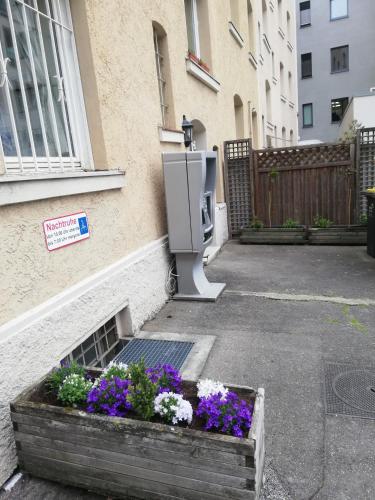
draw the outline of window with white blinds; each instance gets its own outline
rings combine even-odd
[[[75,171],[90,167],[89,141],[71,19],[68,0],[0,0],[0,128],[1,144],[5,160],[6,172],[19,174]]]

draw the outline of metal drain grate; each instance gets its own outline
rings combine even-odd
[[[375,419],[375,370],[371,369],[354,367],[353,365],[328,362],[325,365],[325,392],[326,414],[340,414],[371,419]]]
[[[178,369],[180,369],[190,352],[194,344],[193,342],[171,341],[147,339],[132,339],[122,350],[116,357],[115,361],[128,364],[134,362],[138,362],[143,356],[147,367],[153,367],[159,364],[169,364]]]

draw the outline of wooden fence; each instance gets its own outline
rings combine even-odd
[[[360,193],[371,187],[375,186],[375,128],[362,128],[357,132],[356,153],[357,181],[357,197],[359,201],[357,208],[358,210],[357,215],[359,216],[367,213],[367,198]]]
[[[246,139],[241,141],[230,141],[225,143],[225,176],[230,230],[231,234],[237,234],[256,217],[267,226],[281,225],[289,218],[304,224],[311,225],[316,214],[325,217],[337,224],[349,224],[355,222],[356,192],[355,147],[348,144],[325,144],[256,150],[252,150],[250,140]]]

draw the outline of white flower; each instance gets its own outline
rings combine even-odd
[[[113,367],[115,367],[121,369],[125,371],[128,369],[128,365],[126,363],[118,362],[111,361],[108,365],[103,372],[103,374],[105,374]]]
[[[228,392],[228,389],[220,382],[208,379],[198,381],[197,385],[198,393],[197,391],[198,398],[206,398],[212,395],[215,395],[221,393],[222,395],[221,399],[225,399]]]
[[[154,407],[155,413],[159,413],[161,417],[166,417],[171,420],[173,424],[177,424],[180,421],[186,421],[190,424],[192,420],[193,412],[192,406],[189,401],[183,399],[182,395],[171,392],[164,392],[157,395],[154,401]]]

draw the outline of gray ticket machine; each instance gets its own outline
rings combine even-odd
[[[212,242],[215,222],[215,197],[216,167],[217,157],[215,152],[207,151],[194,151],[196,152],[163,153],[163,160],[169,239],[170,250],[176,257],[178,292],[174,295],[174,299],[189,300],[215,301],[225,288],[225,283],[210,283],[205,276],[203,269],[203,255],[205,248]]]

